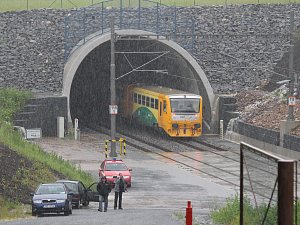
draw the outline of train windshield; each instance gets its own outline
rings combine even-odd
[[[183,98],[172,98],[171,100],[170,98],[171,106],[171,111],[174,113],[199,113],[200,99],[196,99],[189,98],[191,99]]]

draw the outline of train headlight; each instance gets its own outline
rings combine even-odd
[[[193,126],[197,129],[201,128],[201,125],[198,123]]]
[[[174,129],[178,129],[179,125],[178,127],[178,124],[172,124],[172,128]]]

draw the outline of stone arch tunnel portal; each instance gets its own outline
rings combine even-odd
[[[203,71],[190,54],[173,41],[158,39],[154,37],[145,39],[149,32],[133,30],[125,30],[117,32],[123,36],[134,37],[140,37],[142,40],[126,38],[126,40],[118,40],[115,44],[116,52],[115,56],[116,72],[116,85],[117,103],[118,105],[126,86],[133,83],[141,83],[149,85],[156,85],[163,86],[199,94],[203,97],[203,118],[209,124],[212,119],[212,111],[214,99],[214,95],[211,87]],[[110,103],[110,64],[111,56],[110,33],[95,37],[73,51],[65,65],[63,95],[68,97],[69,123],[78,117],[80,127],[88,127],[98,125],[110,125],[109,107]],[[139,69],[147,71],[135,71],[121,78],[118,78],[135,68],[139,67],[144,64],[147,64]],[[157,52],[167,52],[165,55],[155,60],[160,54]],[[169,73],[161,73],[160,70],[165,70]],[[136,52],[134,53],[121,53],[119,52]]]

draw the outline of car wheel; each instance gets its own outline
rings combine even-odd
[[[88,206],[89,205],[89,201],[87,200],[86,199],[83,203],[83,206]]]
[[[65,212],[64,210],[64,215],[67,216],[69,216],[70,212],[70,210],[66,210]]]

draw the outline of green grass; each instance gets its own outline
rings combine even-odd
[[[95,181],[91,176],[83,171],[79,168],[77,168],[69,162],[54,154],[50,154],[45,152],[37,145],[30,142],[24,140],[17,132],[12,129],[11,125],[7,124],[3,124],[0,128],[0,142],[12,149],[16,150],[20,154],[31,160],[40,162],[48,166],[52,169],[59,172],[67,177],[71,179],[79,180],[84,181],[82,182],[86,184],[90,184]]]
[[[211,217],[214,223],[222,225],[239,225],[239,212],[240,214],[239,205],[239,196],[235,195],[234,197],[228,198],[224,207],[217,208],[211,213]],[[244,224],[250,225],[254,225],[261,224],[265,213],[267,209],[267,205],[263,204],[259,205],[258,210],[250,202],[249,198],[244,198]],[[273,205],[270,208],[266,218],[265,224],[273,225],[277,225],[277,207]],[[257,210],[259,213],[258,215]]]
[[[0,11],[8,11],[23,10],[43,8],[71,8],[84,7],[89,6],[93,4],[101,4],[102,0],[1,0]],[[238,4],[266,4],[270,3],[275,4],[283,3],[281,4],[296,3],[300,3],[300,0],[161,0],[151,1],[151,3],[141,0],[141,6],[148,7],[155,6],[156,2],[164,5],[171,6],[185,6],[185,7],[197,5],[215,5]],[[139,2],[138,0],[123,0],[122,4],[124,8],[125,7],[137,7]],[[104,6],[120,7],[120,0],[111,0],[113,1],[103,3]]]
[[[0,122],[2,121],[11,122],[12,117],[14,112],[19,111],[22,106],[25,102],[27,100],[31,97],[31,93],[26,91],[19,91],[15,89],[11,88],[8,89],[0,88]]]
[[[9,201],[0,196],[0,208],[1,206],[0,215],[0,220],[7,219],[5,220],[10,219],[23,218],[31,216],[31,208],[29,205],[25,205],[18,203]]]
[[[32,143],[25,140],[20,136],[18,132],[14,131],[11,122],[13,113],[19,110],[31,96],[30,92],[23,91],[19,91],[15,89],[0,89],[0,141],[5,145],[21,154],[29,159],[40,162],[45,164],[54,170],[59,172],[68,177],[74,179],[79,179],[86,183],[92,183],[93,181],[92,177],[84,172],[77,168],[73,165],[54,154],[49,154],[45,152],[38,146]]]

